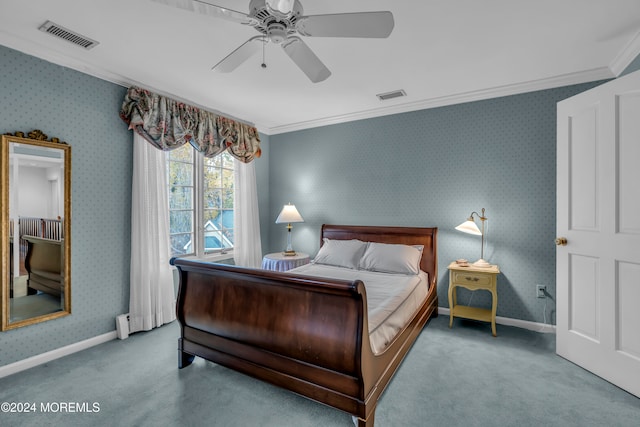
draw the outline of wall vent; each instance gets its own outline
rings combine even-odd
[[[88,50],[98,45],[98,42],[89,38],[74,32],[57,24],[50,21],[47,21],[39,27],[39,30],[45,32],[62,39]]]
[[[375,95],[382,101],[399,97],[407,96],[404,90],[396,90],[394,91]]]

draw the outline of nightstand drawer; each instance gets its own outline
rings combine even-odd
[[[453,282],[459,284],[469,284],[473,285],[488,286],[491,282],[493,278],[489,275],[480,273],[468,272],[463,272],[453,271]]]

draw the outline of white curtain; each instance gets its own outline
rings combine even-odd
[[[255,162],[244,163],[234,159],[234,178],[235,182],[234,201],[234,227],[235,231],[234,250],[234,261],[236,265],[245,267],[258,268],[261,266],[262,257],[259,216],[257,189],[255,169]]]
[[[175,320],[175,296],[172,271],[169,261],[169,222],[166,174],[165,153],[151,145],[137,133],[133,132],[133,144],[134,150],[133,163],[132,198],[131,249],[129,327],[131,333],[143,330],[149,330]]]

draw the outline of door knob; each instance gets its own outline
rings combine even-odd
[[[564,246],[568,243],[566,238],[564,237],[559,237],[555,239],[555,244],[559,246]]]

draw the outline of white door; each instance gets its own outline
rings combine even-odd
[[[557,236],[566,238],[566,245],[557,247],[557,329],[556,346],[557,354],[640,397],[640,71],[602,85],[558,103],[557,118]]]

